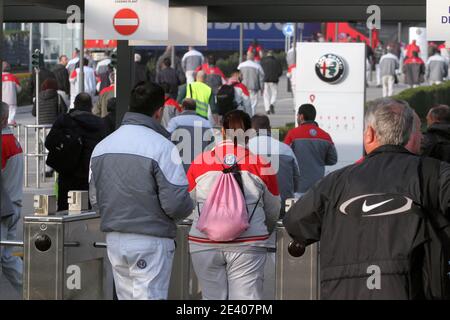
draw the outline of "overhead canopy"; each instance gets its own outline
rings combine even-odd
[[[220,0],[169,0],[171,6],[208,6],[208,22],[325,22],[354,21],[365,21],[369,15],[365,12],[369,5],[380,5],[382,22],[423,22],[426,18],[426,0],[258,0]],[[67,18],[66,9],[71,5],[78,5],[83,11],[84,5],[84,0],[5,0],[4,22],[56,22],[65,23]]]

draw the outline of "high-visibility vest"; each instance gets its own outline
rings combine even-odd
[[[207,119],[208,117],[208,112],[210,97],[211,99],[212,90],[209,86],[201,82],[193,82],[195,83],[188,84],[186,90],[186,98],[193,98],[196,102],[196,113],[201,116]]]

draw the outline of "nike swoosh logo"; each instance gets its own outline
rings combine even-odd
[[[369,212],[389,202],[390,202],[395,199],[391,199],[382,202],[371,205],[367,205],[365,200],[362,207],[362,211],[365,213]]]

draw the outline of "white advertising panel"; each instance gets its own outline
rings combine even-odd
[[[338,151],[338,164],[328,168],[327,172],[352,164],[361,158],[363,154],[363,144],[365,89],[365,46],[361,43],[297,43],[296,92],[295,96],[297,109],[301,104],[310,103],[316,107],[317,113],[316,121],[322,129],[329,133]]]
[[[167,41],[130,41],[130,46],[153,46],[164,45],[187,46],[207,46],[207,29],[208,25],[207,18],[207,7],[171,7],[169,10],[169,35]]]
[[[168,18],[169,4],[167,0],[85,0],[85,38],[92,39],[139,40],[168,40]]]
[[[427,30],[427,36],[429,41],[445,41],[450,40],[450,0],[427,0],[426,26]]]

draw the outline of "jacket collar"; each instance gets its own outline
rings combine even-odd
[[[143,114],[131,112],[127,112],[124,116],[122,123],[122,125],[141,125],[153,130],[168,139],[170,138],[170,134],[162,125],[158,123],[151,117],[147,116]]]
[[[374,150],[367,156],[368,158],[383,153],[404,153],[414,155],[409,151],[405,148],[405,147],[397,145],[383,145]]]
[[[5,135],[13,134],[13,132],[11,128],[7,126],[8,127],[6,127],[2,129],[2,133],[3,135],[7,134]]]
[[[300,126],[307,125],[311,125],[318,126],[318,123],[314,121],[306,121],[301,124],[300,125]]]
[[[198,116],[198,115],[195,110],[186,110],[182,112],[178,115],[182,116],[189,115],[194,116]]]

